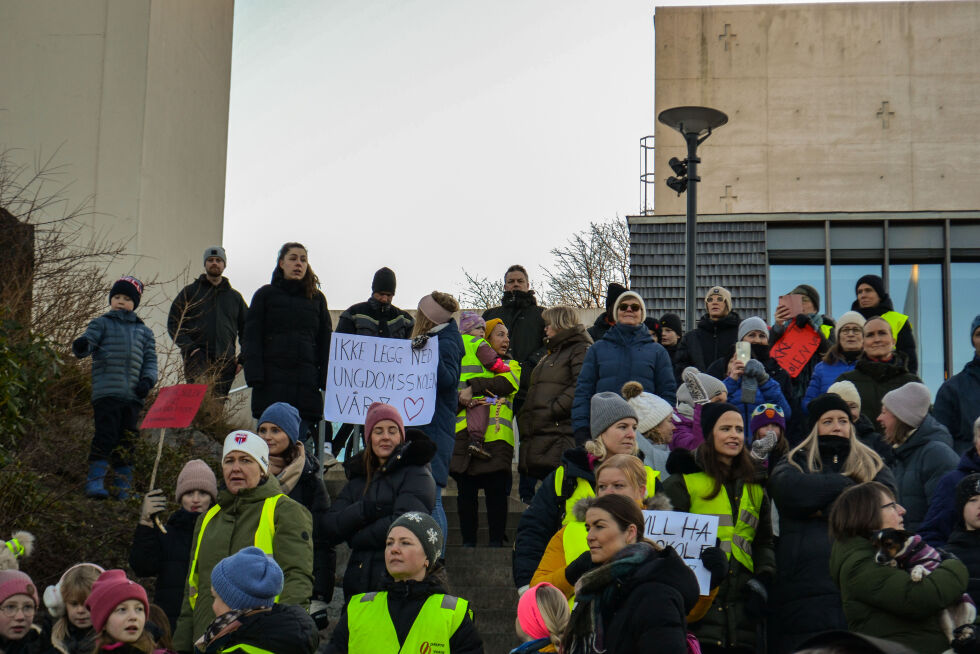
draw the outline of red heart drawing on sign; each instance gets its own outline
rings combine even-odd
[[[404,399],[403,406],[406,416],[410,421],[422,413],[424,405],[424,398],[419,398],[417,401],[410,397]]]

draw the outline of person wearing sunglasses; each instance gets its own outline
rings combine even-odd
[[[617,394],[627,381],[638,381],[647,391],[661,397],[672,405],[675,401],[676,385],[669,355],[661,345],[653,341],[644,323],[646,309],[643,299],[635,291],[624,291],[616,301],[616,323],[588,350],[577,382],[572,410],[572,424],[577,445],[581,445],[590,439],[590,401],[594,394],[610,391]]]

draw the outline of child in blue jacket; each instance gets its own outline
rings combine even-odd
[[[72,349],[77,358],[92,355],[92,397],[95,430],[89,456],[89,467],[85,491],[88,497],[103,499],[109,495],[104,483],[111,461],[115,476],[115,487],[118,499],[128,499],[132,483],[132,454],[138,430],[137,421],[144,399],[157,380],[158,370],[154,334],[134,312],[139,304],[143,289],[142,281],[126,275],[114,283],[109,294],[110,311],[90,322],[84,334],[73,342]]]

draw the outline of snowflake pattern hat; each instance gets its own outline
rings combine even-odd
[[[389,528],[388,533],[395,527],[403,527],[409,530],[418,538],[429,561],[430,566],[438,560],[442,549],[443,534],[438,524],[430,515],[418,512],[410,512],[403,514],[394,521]]]

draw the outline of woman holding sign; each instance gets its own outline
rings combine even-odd
[[[692,629],[700,641],[703,652],[732,651],[757,652],[762,644],[757,642],[757,627],[765,617],[767,590],[775,571],[769,500],[765,492],[765,479],[746,449],[743,416],[733,404],[703,404],[701,415],[701,427],[706,439],[695,452],[675,449],[667,462],[672,475],[664,483],[664,489],[677,511],[719,516],[718,536],[729,560],[729,574],[720,587],[710,610]]]

